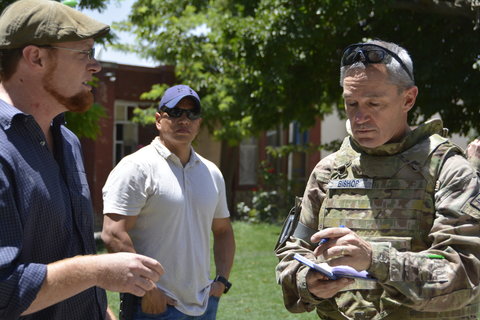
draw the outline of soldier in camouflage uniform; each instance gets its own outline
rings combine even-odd
[[[372,41],[367,43],[351,45],[345,49],[341,69],[341,82],[348,121],[349,136],[337,152],[321,160],[311,174],[303,198],[298,224],[316,231],[312,236],[292,236],[277,249],[276,253],[280,261],[276,269],[278,282],[282,285],[285,307],[292,312],[316,311],[321,319],[476,319],[479,312],[480,252],[480,183],[475,171],[464,157],[462,150],[443,137],[443,128],[440,120],[430,121],[412,130],[407,123],[407,113],[414,105],[418,90],[414,84],[411,58],[404,49],[392,43],[380,41]],[[347,265],[359,270],[366,270],[379,281],[354,280],[345,278],[330,280],[293,259],[296,252],[316,262],[327,262],[332,266]],[[322,238],[329,238],[325,244],[317,245]]]

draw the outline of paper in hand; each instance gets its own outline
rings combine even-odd
[[[349,266],[336,266],[332,267],[326,263],[317,264],[301,255],[297,253],[294,255],[294,259],[325,275],[327,277],[332,280],[336,280],[342,278],[352,278],[375,281],[378,280],[371,276],[365,271],[357,271],[353,268]]]

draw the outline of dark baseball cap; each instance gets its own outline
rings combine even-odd
[[[199,110],[201,108],[200,99],[197,93],[187,85],[175,85],[175,86],[168,88],[165,92],[159,104],[159,108],[165,106],[169,108],[174,108],[178,103],[182,99],[186,97],[192,97],[196,105]]]
[[[20,0],[11,4],[5,9],[0,17],[0,49],[10,49],[21,48],[28,45],[46,45],[54,43],[76,41],[104,36],[109,32],[110,28],[109,26],[93,19],[82,13],[68,6],[58,2],[49,0]]]

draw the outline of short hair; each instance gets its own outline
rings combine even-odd
[[[410,77],[397,60],[393,58],[385,64],[390,81],[394,84],[403,89],[413,87],[415,84],[413,77],[413,62],[407,50],[394,43],[380,40],[370,40],[365,42],[383,47],[395,53],[403,62],[409,71],[412,77]],[[343,81],[348,71],[355,69],[365,69],[366,65],[360,61],[350,65],[342,66],[340,69],[340,86],[343,86]]]
[[[4,49],[0,50],[0,82],[6,81],[10,79],[16,71],[19,62],[22,56],[23,52],[23,48],[17,48],[15,49]]]
[[[0,49],[0,82],[7,81],[14,75],[17,70],[20,61],[23,55],[23,50],[26,48],[18,48],[14,49]],[[48,50],[47,55],[51,58],[55,58],[57,55],[57,50]],[[46,49],[54,49],[49,47],[43,47]]]

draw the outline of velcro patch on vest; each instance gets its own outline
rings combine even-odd
[[[373,179],[336,179],[332,180],[328,183],[327,188],[332,189],[372,189],[373,185]]]

